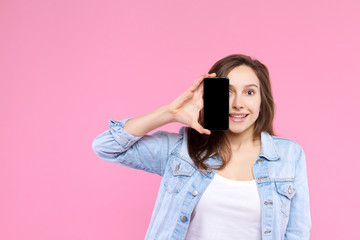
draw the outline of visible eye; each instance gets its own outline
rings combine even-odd
[[[247,93],[249,92],[253,92],[254,93],[249,95],[254,95],[256,93],[254,91],[250,90],[248,90]]]

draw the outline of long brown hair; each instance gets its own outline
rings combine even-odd
[[[232,54],[217,61],[211,68],[208,73],[216,73],[216,77],[227,77],[231,70],[236,67],[241,65],[245,65],[252,68],[260,82],[260,91],[261,101],[260,112],[258,117],[254,124],[254,139],[260,137],[262,131],[268,132],[270,135],[277,136],[274,132],[273,127],[273,123],[275,112],[275,108],[272,93],[268,68],[262,63],[259,60],[253,59],[249,56],[241,54]],[[194,129],[187,127],[188,135],[188,151],[190,156],[199,169],[206,169],[210,167],[203,163],[212,153],[218,154],[223,161],[218,169],[223,169],[231,158],[232,153],[230,143],[224,131],[212,131],[210,135],[205,134],[201,134]],[[198,121],[203,127],[203,108],[199,115]]]

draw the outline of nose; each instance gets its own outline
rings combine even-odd
[[[232,107],[233,108],[237,110],[241,110],[239,109],[244,108],[244,102],[241,98],[241,97],[237,95],[235,96],[234,97],[232,101],[232,103],[230,103]]]

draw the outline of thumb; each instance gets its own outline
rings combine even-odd
[[[210,135],[211,133],[211,131],[202,127],[198,122],[196,122],[193,127],[193,128],[201,134],[205,134]]]

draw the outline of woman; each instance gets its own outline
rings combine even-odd
[[[259,61],[243,54],[232,54],[216,62],[209,72],[196,79],[191,87],[169,104],[154,111],[138,117],[125,119],[120,121],[110,120],[109,129],[96,137],[93,143],[93,149],[100,158],[125,166],[157,174],[162,177],[159,191],[145,239],[227,240],[232,239],[309,239],[311,226],[310,209],[305,155],[301,146],[292,140],[276,136],[273,131],[274,106],[268,69]],[[229,129],[225,131],[211,131],[203,128],[203,78],[216,77],[229,77],[230,88],[229,93]],[[180,128],[178,134],[159,130],[151,134],[147,133],[170,122],[179,122],[186,125]]]

